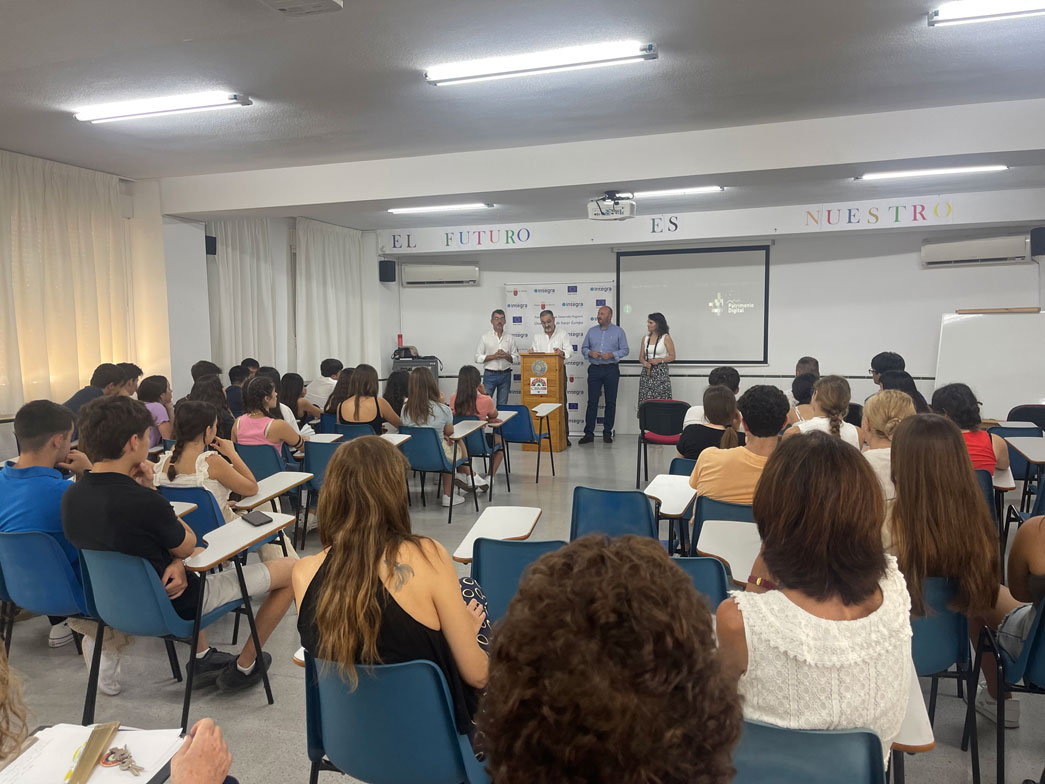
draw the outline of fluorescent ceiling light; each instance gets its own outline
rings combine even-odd
[[[856,181],[861,181],[904,178],[967,174],[997,172],[1006,170],[1010,167],[1003,165],[983,165],[979,166],[956,167],[897,171],[866,173],[853,179]]]
[[[389,209],[388,212],[392,214],[409,214],[437,212],[472,211],[492,208],[496,205],[484,203],[465,203],[463,204],[422,206],[416,207],[406,207]]]
[[[661,198],[720,192],[724,191],[724,187],[713,185],[709,186],[704,186],[683,188],[634,192],[633,197],[637,199],[646,198]]]
[[[948,2],[928,13],[928,26],[948,26],[1045,15],[1045,3],[1040,0],[962,0],[955,2]]]
[[[425,71],[425,80],[434,85],[458,84],[539,74],[602,67],[655,59],[659,56],[655,44],[643,44],[638,41],[618,41],[563,48],[523,54],[488,58],[432,66]]]
[[[252,101],[248,96],[222,91],[210,91],[198,93],[118,102],[81,108],[74,116],[78,121],[89,121],[96,124],[114,121],[228,108],[251,105]]]

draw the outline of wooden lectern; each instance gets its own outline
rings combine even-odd
[[[542,403],[562,403],[561,408],[548,418],[551,432],[551,447],[554,452],[560,452],[566,449],[567,428],[566,423],[566,378],[563,358],[554,353],[521,353],[522,373],[521,402],[529,409],[535,432],[537,431],[537,423],[532,411],[533,407]],[[523,444],[524,451],[537,451],[537,445]]]

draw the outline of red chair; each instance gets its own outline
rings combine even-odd
[[[645,478],[648,482],[648,444],[676,446],[683,429],[685,415],[690,406],[687,402],[676,400],[657,400],[647,400],[641,404],[638,411],[640,432],[638,439],[638,448],[636,472],[636,490],[640,485],[640,476],[645,461]]]

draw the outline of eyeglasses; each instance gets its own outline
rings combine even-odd
[[[874,368],[870,368],[867,372],[871,375],[873,375],[877,373],[877,372]]]

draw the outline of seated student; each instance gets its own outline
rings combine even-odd
[[[451,412],[456,416],[477,416],[481,421],[492,422],[497,421],[498,413],[493,399],[486,394],[479,371],[474,365],[465,365],[459,371],[457,391],[451,395],[450,404]],[[492,482],[503,459],[503,450],[498,450],[493,453],[490,471],[486,481]],[[499,432],[486,434],[487,444],[491,447],[502,441]]]
[[[152,485],[153,468],[146,460],[148,452],[147,432],[151,424],[151,416],[142,403],[119,397],[99,399],[85,406],[80,415],[81,440],[94,464],[92,470],[64,495],[62,503],[63,530],[71,543],[80,549],[120,552],[145,558],[156,571],[176,612],[184,619],[195,618],[200,590],[199,576],[186,571],[182,560],[196,552],[196,538],[189,527],[176,517],[170,505]],[[205,633],[201,631],[195,662],[194,687],[216,684],[221,691],[237,691],[257,684],[272,658],[267,652],[259,668],[253,641],[249,636],[238,658],[208,647]],[[285,614],[293,598],[290,582],[293,559],[281,559],[244,566],[242,574],[251,597],[268,593],[256,614],[256,629],[262,646]],[[201,609],[204,614],[228,602],[239,599],[240,589],[236,570],[227,570],[207,578]]]
[[[789,411],[787,423],[789,426],[811,418],[815,415],[812,409],[811,402],[814,386],[820,375],[811,373],[804,373],[796,376],[791,386],[792,394],[796,405]]]
[[[471,733],[480,691],[487,683],[488,659],[477,638],[480,630],[488,631],[484,608],[475,598],[465,603],[454,564],[445,548],[438,541],[412,533],[406,487],[407,460],[397,448],[377,436],[364,436],[341,445],[330,460],[320,496],[318,513],[322,552],[300,559],[293,571],[293,584],[298,607],[298,628],[303,646],[316,658],[334,663],[353,689],[359,680],[357,664],[400,663],[424,658],[442,669],[453,703],[458,732]]]
[[[820,369],[818,360],[810,356],[803,356],[796,362],[795,377],[806,374],[812,374],[816,377],[820,377]]]
[[[307,398],[303,377],[296,373],[287,373],[282,377],[279,396],[281,402],[286,400],[286,405],[290,409],[299,428],[308,424],[313,419],[317,419],[323,411]]]
[[[814,431],[824,432],[841,439],[857,449],[861,448],[861,438],[859,428],[844,420],[848,412],[850,400],[850,388],[846,379],[840,376],[830,375],[820,377],[814,384],[814,390],[810,405],[814,417],[796,423],[784,432],[784,438]]]
[[[934,412],[944,415],[960,428],[974,469],[986,470],[992,474],[997,470],[1003,470],[1009,467],[1008,447],[1004,439],[981,429],[980,405],[971,389],[964,383],[951,383],[936,389],[932,396],[931,406]]]
[[[250,376],[249,370],[240,365],[230,367],[229,374],[230,385],[225,390],[225,395],[228,407],[234,418],[243,415],[243,386]]]
[[[140,379],[143,375],[143,369],[133,363],[127,362],[117,363],[117,368],[121,370],[124,376],[125,381],[121,390],[120,394],[132,397],[137,394]]]
[[[282,444],[286,443],[292,451],[302,447],[306,438],[301,435],[285,420],[273,418],[270,413],[276,406],[277,396],[273,382],[266,376],[258,375],[247,384],[244,396],[244,406],[245,414],[236,420],[232,429],[232,440],[236,443],[248,445],[270,445],[278,454],[282,454]]]
[[[922,394],[918,390],[911,375],[905,371],[890,370],[880,374],[880,385],[883,390],[899,390],[909,395],[913,401],[916,413],[930,413],[931,409]]]
[[[401,424],[406,426],[427,427],[435,430],[440,437],[440,443],[448,461],[453,459],[454,447],[449,438],[454,429],[452,412],[446,404],[434,378],[428,368],[420,367],[412,370],[410,374],[408,396],[402,411]],[[462,492],[452,494],[452,478],[450,474],[442,474],[443,490],[440,503],[445,507],[460,504],[465,500]],[[489,486],[483,477],[476,475],[474,480],[476,489],[483,489]],[[456,453],[458,458],[467,457],[463,442],[457,445]],[[471,472],[466,465],[462,465],[456,470],[466,476]]]
[[[142,402],[153,417],[153,426],[149,432],[149,448],[159,445],[163,439],[170,439],[173,427],[172,422],[173,418],[172,391],[168,381],[164,376],[155,375],[144,378],[138,389],[138,400]]]
[[[706,423],[688,425],[683,431],[676,446],[680,457],[696,460],[707,447],[716,447],[724,450],[745,445],[745,434],[736,432],[741,422],[734,393],[724,386],[717,385],[706,388],[703,397],[703,410]]]
[[[282,385],[282,376],[276,368],[269,366],[262,366],[255,375],[270,379],[273,383],[276,393],[276,403],[269,412],[274,419],[281,419],[288,423],[296,433],[302,434],[302,427],[298,422],[298,418],[290,406],[280,396]]]
[[[590,534],[542,557],[529,567],[491,644],[489,678],[478,722],[491,779],[499,784],[528,784],[532,782],[698,782],[722,784],[733,780],[732,752],[742,733],[742,713],[735,680],[725,675],[714,641],[711,613],[685,573],[676,567],[657,542],[637,535],[610,539]],[[670,606],[661,600],[671,595]]]
[[[892,537],[891,516],[895,495],[895,489],[892,477],[891,457],[892,437],[901,421],[916,414],[913,402],[907,394],[898,390],[884,390],[868,398],[863,408],[863,433],[867,447],[862,453],[875,473],[883,493],[885,515],[882,533],[884,550],[891,555],[897,555],[896,545]]]
[[[194,383],[201,378],[208,375],[216,375],[220,377],[222,373],[222,369],[214,363],[208,360],[200,360],[193,364],[190,369],[190,375]],[[186,399],[186,396],[177,401],[176,405]]]
[[[96,367],[92,375],[89,385],[82,388],[63,404],[75,415],[84,404],[98,397],[119,394],[126,381],[125,374],[113,363],[103,363]]]
[[[78,552],[66,539],[62,531],[61,498],[72,485],[62,474],[60,470],[73,471],[79,476],[91,468],[91,463],[83,453],[71,447],[75,418],[67,408],[46,400],[36,400],[23,405],[14,417],[14,431],[20,447],[18,460],[0,467],[0,532],[7,533],[40,531],[50,535],[61,546],[75,573],[79,575]],[[48,645],[53,648],[61,647],[73,641],[73,634],[63,617],[52,617]]]
[[[354,372],[354,368],[344,368],[339,375],[338,380],[325,405],[323,413],[330,414],[337,417],[341,405],[349,396],[349,386]]]
[[[784,425],[789,407],[786,396],[777,386],[757,385],[747,389],[737,402],[746,434],[745,444],[732,449],[705,448],[698,459],[689,481],[698,494],[720,501],[750,506],[754,497],[755,489],[769,456],[778,445],[780,431]]]
[[[321,377],[310,382],[307,388],[306,397],[320,412],[324,409],[331,393],[336,385],[339,375],[343,368],[341,361],[332,358],[322,360],[320,367]]]
[[[261,366],[257,359],[249,357],[242,360],[239,364],[247,369],[249,375],[248,377],[248,381],[252,379],[257,373]]]
[[[378,436],[383,432],[383,425],[386,421],[395,427],[399,427],[401,423],[400,417],[383,398],[378,397],[379,381],[376,369],[366,364],[361,364],[355,368],[347,388],[348,396],[338,407],[337,420],[339,424],[369,424]]]
[[[995,626],[1008,609],[999,593],[1001,575],[997,531],[984,495],[976,481],[959,428],[946,417],[934,413],[905,418],[893,433],[891,464],[895,495],[891,518],[891,536],[900,566],[910,590],[913,615],[928,615],[922,587],[927,577],[945,577],[957,581],[957,592],[950,608],[970,617],[970,634],[976,639],[981,627],[992,618]],[[991,689],[977,696],[977,709],[994,712],[995,706],[987,704],[996,692],[994,685],[994,662],[983,666]],[[1007,722],[1018,727],[1020,705],[1016,699],[1006,702]],[[1002,611],[999,616],[995,611],[996,604]]]
[[[209,490],[216,499],[225,521],[231,521],[237,517],[229,505],[230,492],[245,497],[258,493],[258,486],[254,476],[236,451],[233,442],[217,436],[218,412],[210,403],[188,399],[178,406],[174,422],[174,448],[154,465],[153,482],[156,486],[185,487],[200,487]],[[213,447],[215,451],[207,451],[207,447]]]
[[[753,513],[763,544],[746,592],[736,592],[717,608],[717,631],[724,669],[738,679],[745,718],[793,729],[870,729],[880,737],[884,762],[905,717],[912,674],[910,595],[895,558],[882,551],[883,496],[871,468],[856,449],[823,433],[813,432],[802,438],[785,439],[769,459],[755,495]]]
[[[881,387],[881,374],[890,371],[905,371],[905,362],[902,356],[894,352],[885,351],[875,355],[872,359],[869,371],[875,384]]]
[[[740,377],[739,373],[734,367],[725,366],[714,368],[708,375],[708,386],[724,386],[732,392],[735,396],[739,395]],[[703,406],[691,406],[684,417],[683,428],[693,424],[706,424]]]
[[[217,375],[207,375],[200,378],[195,382],[189,394],[179,405],[192,401],[208,403],[214,407],[217,413],[218,421],[217,437],[224,439],[231,439],[232,429],[235,419],[229,407],[220,379]]]

